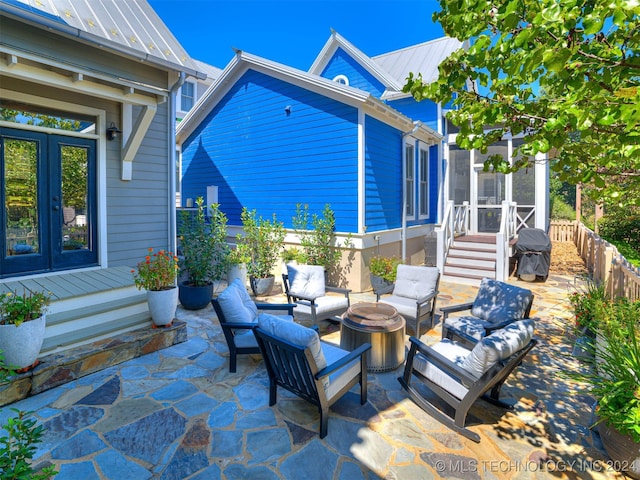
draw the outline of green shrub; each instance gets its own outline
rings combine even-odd
[[[375,256],[370,259],[369,267],[370,273],[383,279],[391,283],[395,283],[397,272],[397,266],[401,263],[399,259],[395,257],[389,257]]]
[[[569,301],[571,305],[576,323],[577,329],[587,328],[595,331],[602,316],[602,311],[605,305],[608,301],[608,297],[604,284],[598,284],[589,278],[585,278],[586,284],[583,288],[578,288],[569,294]]]
[[[15,409],[11,409],[17,415],[8,419],[6,424],[1,426],[0,445],[0,480],[24,479],[35,480],[48,480],[58,473],[52,464],[37,472],[32,468],[31,461],[36,451],[36,444],[41,442],[44,430],[42,425],[36,425],[36,420],[31,417],[31,412],[25,412]],[[15,372],[5,366],[3,354],[0,350],[0,382],[6,382]]]
[[[336,267],[342,257],[342,253],[339,245],[336,245],[335,230],[335,215],[329,204],[326,204],[321,215],[315,214],[310,215],[308,205],[296,204],[296,214],[292,219],[292,223],[296,233],[300,239],[302,254],[298,260],[308,264],[324,266],[327,271],[330,271]],[[350,235],[345,241],[343,247],[346,248],[350,246]]]
[[[550,199],[551,207],[551,219],[556,220],[574,220],[576,216],[575,210],[572,206],[565,202],[561,196],[552,194]]]

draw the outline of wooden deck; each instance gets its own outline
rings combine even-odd
[[[51,302],[66,300],[80,296],[89,295],[122,288],[135,286],[130,267],[122,266],[102,269],[75,271],[65,271],[45,276],[33,277],[26,279],[8,279],[0,280],[0,294],[12,291],[20,294],[24,291],[40,291],[51,292]]]

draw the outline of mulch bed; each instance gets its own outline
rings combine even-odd
[[[559,275],[582,276],[588,275],[588,271],[583,260],[579,255],[575,244],[571,242],[554,242],[552,245],[550,270],[549,273]]]

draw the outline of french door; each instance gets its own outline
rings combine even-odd
[[[96,140],[0,127],[0,201],[4,207],[0,210],[0,273],[2,277],[83,267],[97,264]]]

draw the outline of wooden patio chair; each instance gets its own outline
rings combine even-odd
[[[467,413],[476,400],[484,395],[484,399],[509,410],[514,407],[499,400],[500,390],[506,379],[538,341],[533,338],[534,320],[528,319],[515,322],[483,338],[470,350],[459,343],[446,338],[432,346],[427,346],[414,337],[410,338],[411,345],[403,374],[398,380],[414,402],[425,411],[442,423],[473,441],[480,442],[480,435],[465,428]],[[454,410],[454,415],[450,416],[435,404],[429,401],[413,383],[414,378]]]
[[[274,406],[277,401],[277,386],[281,387],[317,406],[320,416],[319,438],[324,438],[328,431],[328,419],[329,407],[356,385],[360,383],[360,402],[363,406],[367,400],[367,352],[372,346],[367,342],[353,351],[349,352],[331,344],[320,341],[317,331],[295,323],[285,322],[275,316],[264,314],[259,317],[258,326],[254,328],[254,333],[263,356],[269,378],[269,405]]]
[[[282,315],[283,319],[293,322],[293,312],[294,304],[279,304],[255,303],[248,294],[244,285],[240,279],[236,279],[221,293],[211,301],[222,329],[229,351],[229,373],[236,373],[237,355],[242,354],[260,354],[260,350],[251,329],[257,324],[260,311],[286,311],[288,315]]]

